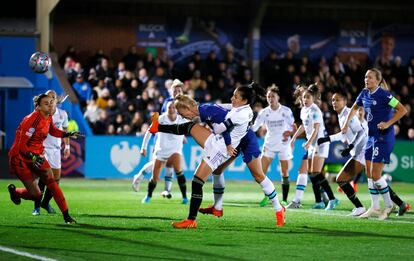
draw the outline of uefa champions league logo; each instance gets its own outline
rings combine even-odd
[[[110,153],[111,162],[116,169],[123,174],[127,175],[133,171],[138,165],[140,161],[141,156],[139,147],[137,145],[133,145],[130,149],[129,143],[126,141],[121,141],[120,144],[116,144],[112,146]]]

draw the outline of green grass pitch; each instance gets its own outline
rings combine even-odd
[[[197,230],[176,230],[171,227],[171,222],[187,218],[188,206],[180,204],[180,195],[176,181],[173,186],[173,199],[164,199],[160,195],[164,185],[162,180],[158,185],[151,203],[146,205],[139,203],[145,194],[147,182],[141,183],[141,189],[138,193],[131,191],[130,180],[100,180],[64,179],[61,184],[69,206],[71,214],[79,223],[74,225],[65,225],[61,214],[49,215],[43,210],[40,216],[32,216],[33,203],[25,200],[17,207],[10,201],[6,186],[11,180],[0,180],[0,246],[59,260],[300,260],[414,260],[414,214],[409,212],[404,217],[396,217],[394,212],[388,221],[380,221],[376,219],[362,220],[346,216],[352,208],[344,194],[335,193],[341,202],[337,209],[330,212],[309,209],[314,199],[310,186],[306,190],[303,209],[287,211],[287,224],[281,228],[275,227],[275,217],[271,206],[260,208],[257,203],[263,198],[260,187],[255,182],[226,182],[224,213],[223,219],[199,214]],[[406,201],[414,203],[414,184],[400,183],[393,183],[393,188]],[[359,197],[365,206],[369,208],[370,200],[366,184],[359,184]],[[204,207],[212,202],[212,187],[210,181],[204,187]],[[0,260],[29,260],[28,258],[9,253],[0,250]],[[293,197],[295,185],[292,181],[289,199]],[[17,187],[23,186],[19,180],[13,180]],[[280,184],[276,184],[276,189],[280,191]],[[53,206],[58,210],[54,201]]]

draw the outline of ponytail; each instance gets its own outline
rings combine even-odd
[[[258,83],[254,82],[251,83],[247,85],[242,85],[236,88],[236,89],[240,94],[240,95],[243,100],[247,100],[247,104],[251,105],[252,107],[257,98],[260,100],[264,101],[266,96],[264,88],[261,87]]]
[[[321,96],[320,89],[318,83],[313,83],[315,84],[311,84],[306,90],[308,92],[314,97],[314,103],[318,105],[319,106],[321,102]]]
[[[58,105],[63,103],[68,97],[68,95],[63,94],[59,96],[57,94],[54,90],[49,90],[44,93],[49,96],[52,95],[56,100],[56,104]]]
[[[367,70],[373,72],[375,74],[376,78],[379,82],[379,86],[383,89],[389,91],[389,87],[387,83],[383,77],[381,71],[379,69],[375,68],[370,68],[372,69]]]

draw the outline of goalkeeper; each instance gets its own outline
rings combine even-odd
[[[18,188],[13,184],[8,184],[8,189],[12,202],[17,205],[21,203],[21,199],[32,200],[38,200],[43,196],[34,177],[39,177],[42,182],[51,190],[53,197],[60,209],[63,215],[65,223],[77,223],[70,215],[64,195],[54,179],[52,171],[48,161],[44,158],[44,150],[43,143],[48,134],[59,138],[72,137],[76,137],[80,135],[78,132],[63,132],[54,126],[51,114],[54,108],[54,99],[45,94],[34,97],[35,111],[25,117],[17,128],[14,142],[9,153],[9,157],[10,173],[17,176],[24,185],[24,188]]]

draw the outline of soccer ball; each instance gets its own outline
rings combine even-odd
[[[43,52],[38,52],[40,51],[33,53],[29,60],[29,66],[32,70],[33,71],[37,73],[43,73],[47,72],[52,64],[52,63],[51,59],[49,55]]]

